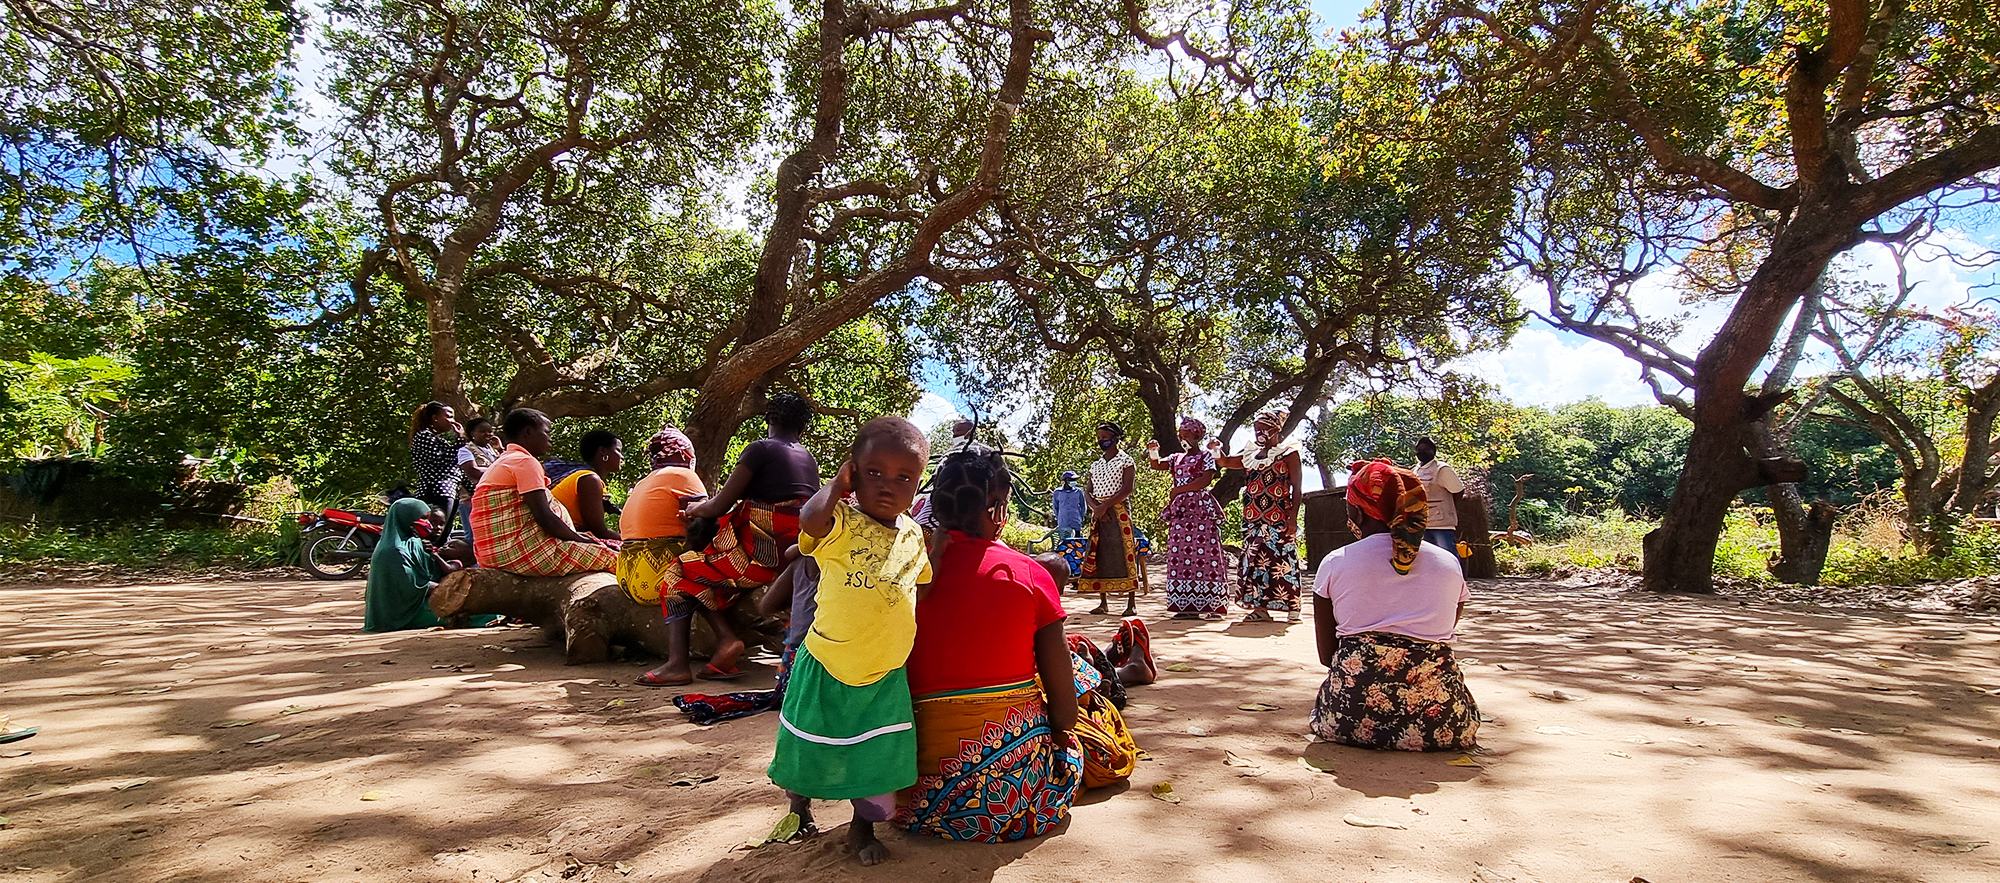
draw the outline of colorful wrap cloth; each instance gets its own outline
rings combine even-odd
[[[1227,612],[1231,582],[1220,538],[1220,526],[1224,516],[1219,503],[1205,488],[1176,494],[1161,513],[1168,526],[1168,556],[1166,598],[1168,611],[1175,613],[1218,614]],[[1214,473],[1218,465],[1209,452],[1197,450],[1170,456],[1172,478],[1177,486],[1191,483],[1204,472]]]
[[[1063,556],[1072,576],[1080,575],[1083,562],[1089,551],[1089,538],[1084,536],[1066,538],[1058,538],[1052,541],[1051,550]],[[1134,532],[1135,559],[1144,559],[1152,554],[1152,542],[1145,532],[1135,527]]]
[[[706,549],[685,551],[664,573],[661,595],[669,620],[690,614],[691,610],[675,610],[671,600],[680,595],[691,597],[709,609],[721,610],[731,606],[742,591],[772,583],[782,568],[782,553],[799,539],[799,512],[805,500],[798,500],[776,505],[743,500],[718,520],[715,536]]]
[[[705,726],[750,716],[779,708],[782,698],[782,690],[766,690],[714,694],[692,693],[676,696],[671,702],[696,725]]]
[[[1109,515],[1089,525],[1090,537],[1074,590],[1079,594],[1118,594],[1134,592],[1137,587],[1136,543],[1128,503],[1121,501],[1111,506]]]
[[[1415,561],[1428,519],[1428,502],[1424,485],[1414,472],[1398,467],[1385,459],[1371,461],[1354,461],[1350,466],[1351,475],[1346,493],[1351,533],[1358,538],[1361,534],[1354,512],[1358,510],[1388,525],[1393,545],[1392,565],[1398,574],[1408,574]]]
[[[896,821],[909,830],[954,840],[998,843],[1040,836],[1066,819],[1083,779],[1083,759],[1075,749],[1060,748],[1052,738],[1040,685],[1031,679],[1020,683],[920,697],[915,704],[919,777]]]
[[[1243,554],[1241,566],[1239,605],[1249,609],[1287,611],[1300,611],[1299,561],[1296,528],[1298,500],[1297,476],[1291,474],[1289,457],[1281,457],[1262,467],[1249,469],[1243,496]]]
[[[618,554],[604,545],[561,540],[549,536],[536,521],[521,496],[514,488],[497,485],[481,485],[474,491],[471,518],[475,542],[475,556],[480,565],[526,576],[559,576],[594,571],[613,572]],[[556,516],[568,523],[567,515],[562,506],[551,505]]]
[[[1365,632],[1340,638],[1332,669],[1322,686],[1311,715],[1311,730],[1323,740],[1366,748],[1412,751],[1463,750],[1475,747],[1480,720],[1476,703],[1466,686],[1449,645],[1383,632]]]
[[[796,650],[781,705],[775,755],[768,772],[773,783],[793,793],[823,800],[870,798],[899,791],[917,782],[917,739],[906,670],[899,668],[869,686],[851,686],[833,678],[804,645]]]
[[[616,557],[615,570],[620,586],[637,604],[659,604],[663,580],[686,550],[686,538],[682,536],[629,540],[621,544]]]

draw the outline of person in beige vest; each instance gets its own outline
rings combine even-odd
[[[1415,443],[1414,448],[1419,464],[1413,471],[1423,483],[1427,495],[1428,515],[1423,539],[1457,555],[1456,529],[1458,522],[1455,496],[1466,490],[1463,482],[1452,466],[1438,459],[1436,442],[1428,437],[1421,437]]]

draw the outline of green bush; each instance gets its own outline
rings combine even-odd
[[[54,562],[149,567],[280,567],[295,557],[299,544],[299,527],[294,520],[273,525],[234,528],[172,529],[149,526],[96,530],[11,526],[0,530],[0,563],[15,565]]]
[[[1954,529],[1951,546],[1944,554],[1929,556],[1920,555],[1907,545],[1890,551],[1850,542],[1836,542],[1830,552],[1823,576],[1823,583],[1839,586],[1874,585],[1906,585],[1979,576],[2000,574],[2000,527],[1967,518]]]

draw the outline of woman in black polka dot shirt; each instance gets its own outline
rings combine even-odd
[[[422,406],[413,417],[410,439],[412,464],[417,478],[415,494],[436,509],[449,512],[460,473],[457,463],[457,452],[466,444],[461,426],[456,420],[452,407],[433,401]]]

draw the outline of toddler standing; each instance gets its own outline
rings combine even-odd
[[[911,422],[898,417],[882,417],[863,425],[835,479],[816,493],[801,510],[799,548],[818,564],[817,610],[790,667],[770,778],[787,791],[803,832],[812,830],[810,799],[851,800],[855,811],[847,839],[861,865],[874,865],[888,858],[887,850],[874,834],[874,823],[888,820],[895,811],[895,793],[916,783],[917,771],[913,710],[905,667],[916,636],[915,602],[932,578],[924,531],[906,514],[921,482],[928,455],[928,440]]]

